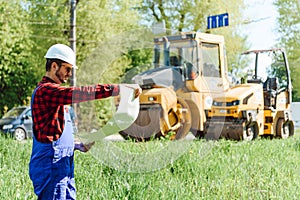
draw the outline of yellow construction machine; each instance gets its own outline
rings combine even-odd
[[[218,94],[222,93],[229,88],[227,64],[224,40],[223,36],[208,34],[197,32],[189,32],[176,35],[166,36],[154,38],[154,68],[137,75],[132,79],[134,83],[139,84],[143,90],[140,99],[140,109],[138,117],[134,123],[128,128],[119,133],[123,136],[140,140],[146,140],[156,137],[162,137],[173,133],[174,139],[179,139],[185,137],[190,130],[196,136],[203,136],[204,130],[204,123],[206,120],[206,113],[211,107],[213,97]]]
[[[291,117],[290,107],[292,100],[292,87],[289,67],[286,54],[284,49],[271,49],[267,50],[256,50],[244,52],[242,55],[241,64],[245,66],[244,71],[246,75],[243,79],[242,83],[231,88],[223,94],[213,98],[213,103],[211,108],[207,114],[207,120],[205,123],[205,137],[209,139],[217,139],[222,138],[238,140],[252,140],[260,136],[264,136],[286,138],[294,134],[294,124]]]

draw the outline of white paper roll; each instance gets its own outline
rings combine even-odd
[[[78,133],[77,136],[85,141],[99,141],[103,139],[105,137],[114,134],[118,133],[122,130],[127,129],[136,119],[139,113],[139,97],[135,98],[134,99],[135,89],[140,87],[136,84],[120,84],[120,102],[118,108],[116,112],[110,120],[99,130],[95,132],[86,134]]]

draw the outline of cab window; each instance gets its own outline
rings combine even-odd
[[[204,43],[202,43],[201,46],[201,53],[203,68],[203,75],[206,77],[221,77],[220,63],[219,46],[218,44]]]

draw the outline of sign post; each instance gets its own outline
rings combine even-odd
[[[225,14],[221,14],[207,17],[207,29],[220,28],[218,27],[228,26],[229,24],[229,17],[228,13],[223,13]]]

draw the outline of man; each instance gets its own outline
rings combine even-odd
[[[76,193],[74,175],[74,149],[86,152],[90,149],[93,144],[83,144],[79,142],[74,142],[72,122],[68,105],[71,104],[119,95],[119,85],[113,84],[98,84],[90,86],[74,87],[65,87],[60,84],[66,83],[72,74],[72,68],[75,68],[75,54],[71,48],[62,44],[55,44],[49,48],[45,56],[46,60],[46,74],[33,92],[31,101],[33,124],[33,134],[34,132],[32,151],[29,167],[29,174],[34,186],[34,191],[38,197],[38,199],[47,200],[57,199],[61,200],[66,199],[76,199]],[[136,88],[134,92],[135,98],[139,96],[141,92],[141,88]]]

